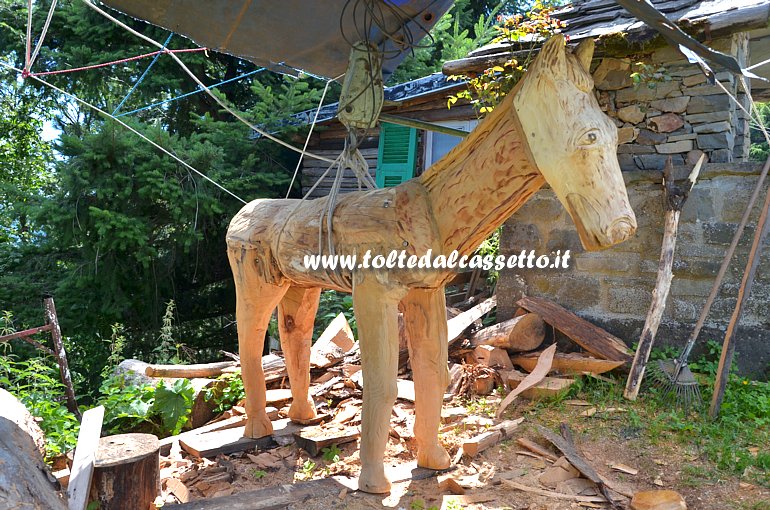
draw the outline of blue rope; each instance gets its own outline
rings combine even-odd
[[[255,70],[230,79],[217,83],[205,88],[199,88],[198,90],[186,93],[176,97],[154,103],[128,112],[121,113],[114,116],[118,117],[125,116],[145,110],[168,103],[208,90],[212,89],[231,82],[253,75],[265,70],[267,68],[262,68]]]
[[[162,53],[162,51],[156,55],[140,77],[134,85],[129,91],[123,99],[118,105],[112,113],[114,117],[120,109],[140,84],[146,76],[150,70],[156,62]],[[166,48],[174,34],[173,35],[173,31],[168,37],[164,44],[162,49]]]

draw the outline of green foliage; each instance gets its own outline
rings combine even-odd
[[[223,374],[216,379],[223,382],[221,384],[215,385],[205,390],[206,401],[215,404],[214,412],[219,413],[223,412],[231,408],[246,397],[240,370],[236,372]]]
[[[334,444],[329,447],[322,448],[322,457],[326,462],[331,463],[335,463],[339,462],[341,453],[342,453],[338,446],[339,445]]]
[[[533,47],[544,39],[563,28],[565,24],[560,20],[551,16],[555,9],[555,4],[546,0],[537,0],[526,15],[519,14],[497,18],[500,23],[492,28],[498,33],[492,42],[503,43],[510,50],[510,57],[505,63],[491,67],[478,74],[453,76],[452,79],[461,79],[467,81],[467,89],[459,92],[448,99],[448,108],[461,99],[468,100],[475,108],[480,116],[492,111],[513,88],[523,75],[534,57]],[[517,57],[514,50],[524,50],[529,47],[524,58]]]
[[[343,293],[332,290],[326,290],[321,293],[318,310],[316,316],[313,338],[316,340],[338,314],[343,313],[347,320],[355,337],[358,338],[357,325],[353,308],[352,295]]]
[[[661,66],[655,66],[642,62],[635,62],[634,66],[636,70],[630,76],[634,85],[634,88],[637,89],[643,85],[651,89],[655,89],[658,84],[668,82],[672,80],[665,67]]]
[[[299,475],[301,479],[306,480],[312,478],[314,472],[316,467],[316,463],[310,459],[306,459],[303,463],[301,467],[300,473]]]
[[[750,138],[751,142],[749,155],[751,160],[761,162],[765,162],[770,154],[770,150],[761,130],[752,121]],[[757,103],[757,111],[759,119],[763,126],[770,126],[770,103]]]
[[[251,471],[252,476],[256,479],[258,480],[263,478],[267,475],[267,471],[256,469],[258,468],[253,468]]]
[[[113,434],[134,431],[149,431],[161,435],[174,435],[180,432],[189,419],[193,402],[194,389],[188,379],[178,379],[168,384],[162,382],[155,386],[147,384],[137,384],[127,381],[123,375],[107,378],[100,388],[101,396],[98,403],[105,407],[104,429]]]
[[[76,446],[79,421],[56,396],[63,396],[64,388],[59,378],[58,367],[51,358],[34,357],[23,360],[14,360],[14,355],[0,356],[0,386],[7,390],[15,396],[25,405],[32,415],[40,419],[39,424],[46,437],[46,459],[49,460],[68,451]]]
[[[108,378],[123,359],[123,351],[127,340],[123,334],[124,330],[123,326],[119,323],[111,324],[111,335],[108,341],[110,345],[110,353],[104,367],[101,372],[102,379]]]

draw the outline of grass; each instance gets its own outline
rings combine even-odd
[[[682,470],[682,483],[692,487],[709,483],[726,475],[737,476],[745,481],[770,488],[770,383],[749,380],[733,374],[729,380],[719,419],[711,420],[706,413],[711,398],[720,346],[710,343],[707,355],[690,365],[700,380],[704,406],[687,415],[646,384],[637,402],[629,402],[622,397],[625,379],[617,375],[612,383],[590,377],[580,377],[566,398],[584,399],[597,408],[597,413],[583,432],[594,438],[615,434],[622,439],[640,438],[660,451],[675,450],[677,455],[685,455],[685,464]],[[539,415],[542,411],[567,410],[565,404],[561,401],[535,404],[531,411]],[[548,412],[540,414],[544,421],[553,421],[555,426],[561,415]],[[602,414],[602,410],[612,407],[626,409],[620,418],[617,413]],[[653,358],[671,358],[671,352],[655,352]]]

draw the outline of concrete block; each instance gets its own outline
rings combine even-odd
[[[600,252],[589,252],[583,253],[575,257],[575,266],[577,270],[592,273],[635,273],[640,263],[641,257],[638,253],[622,253],[612,250]]]
[[[607,307],[611,312],[641,316],[645,314],[651,302],[652,296],[651,290],[654,285],[654,279],[651,283],[644,281],[636,281],[630,282],[624,279],[623,281],[614,281],[606,279],[602,282],[609,286],[608,292]]]
[[[704,221],[712,221],[716,218],[714,200],[710,189],[705,187],[698,187],[697,183],[691,192],[681,212],[680,222],[693,222],[697,220]]]
[[[520,221],[509,221],[505,223],[501,240],[501,248],[515,252],[522,249],[539,251],[542,246],[542,241],[538,227],[531,223],[527,223]]]

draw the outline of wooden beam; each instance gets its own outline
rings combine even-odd
[[[517,305],[529,311],[539,314],[545,322],[549,323],[587,351],[601,358],[610,360],[627,362],[631,360],[631,352],[624,342],[613,335],[581,318],[557,304],[546,299],[529,296],[525,296],[517,302]]]
[[[0,344],[15,339],[30,336],[39,333],[51,330],[53,325],[47,323],[46,325],[12,333],[4,336],[0,336]]]
[[[145,375],[152,377],[181,378],[207,378],[221,376],[223,369],[237,366],[237,363],[233,361],[221,362],[201,364],[185,365],[148,365],[145,370]]]
[[[381,113],[379,117],[381,121],[418,129],[432,131],[457,137],[464,138],[468,136],[469,132],[426,122],[415,119]]]
[[[57,360],[59,366],[61,379],[64,384],[68,410],[80,418],[81,414],[78,408],[70,372],[66,352],[63,343],[61,332],[53,298],[49,296],[44,298],[44,305],[47,323],[51,326],[51,332],[54,348],[54,354]]]
[[[623,365],[624,361],[618,361],[606,360],[583,355],[578,353],[555,353],[552,365],[552,370],[567,374],[583,374],[587,373],[596,374],[601,374],[610,371]],[[528,372],[532,371],[536,365],[540,352],[533,352],[514,356],[510,359],[514,364],[519,366]]]
[[[294,433],[294,440],[298,447],[303,449],[312,456],[316,456],[320,454],[323,448],[333,445],[340,445],[354,441],[360,437],[361,434],[359,426],[347,426],[333,423],[303,428],[305,429]]]
[[[511,438],[513,433],[524,420],[524,418],[520,418],[515,420],[507,420],[491,428],[487,431],[464,442],[462,446],[463,454],[472,457],[503,440]]]
[[[481,303],[447,321],[448,337],[448,343],[450,346],[459,339],[465,330],[477,320],[496,307],[497,301],[496,296],[492,296]]]
[[[723,343],[712,400],[710,405],[709,414],[710,418],[716,418],[719,414],[729,376],[731,366],[735,348],[734,337],[745,305],[751,292],[757,270],[761,257],[761,249],[770,228],[770,222],[768,222],[768,214],[770,210],[770,188],[768,190],[762,211],[758,221],[748,259],[738,293],[737,302],[726,331]]]
[[[88,410],[83,414],[68,487],[68,510],[85,510],[87,505],[90,487],[93,473],[95,456],[98,448],[105,408],[102,405]]]

